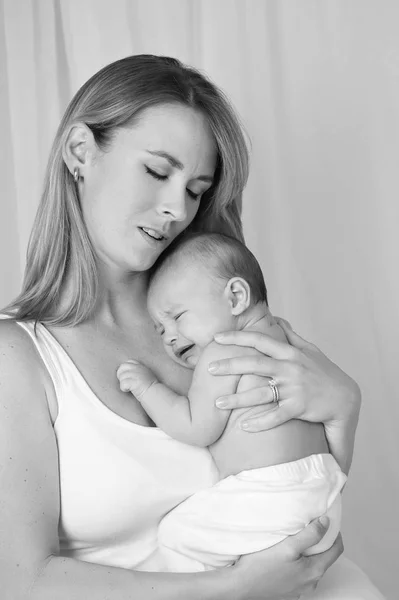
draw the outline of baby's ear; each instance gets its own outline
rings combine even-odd
[[[249,284],[241,277],[235,277],[230,279],[226,285],[224,292],[231,308],[232,315],[239,316],[249,307],[251,299],[251,292]]]

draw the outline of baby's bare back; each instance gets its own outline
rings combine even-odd
[[[221,478],[236,474],[244,470],[264,467],[297,460],[313,454],[329,452],[323,425],[297,420],[292,420],[271,430],[254,433],[247,432],[240,427],[241,422],[264,412],[268,406],[263,406],[240,409],[234,409],[231,413],[226,427],[221,437],[209,448],[220,474]],[[242,392],[256,387],[263,386],[265,390],[265,397],[270,398],[270,392],[267,378],[251,375],[244,375],[240,378],[237,388],[237,392]]]

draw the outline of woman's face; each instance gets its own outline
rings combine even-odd
[[[135,125],[128,129],[118,129],[110,147],[104,153],[96,149],[85,166],[84,179],[81,189],[81,204],[86,225],[98,258],[109,267],[131,272],[146,270],[152,266],[161,253],[191,222],[197,213],[202,196],[211,186],[217,162],[217,148],[211,131],[203,115],[183,105],[159,105],[145,110]]]

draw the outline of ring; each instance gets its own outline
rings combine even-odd
[[[276,381],[272,378],[271,378],[268,383],[268,384],[271,389],[273,394],[273,398],[272,402],[278,405],[279,405],[280,396],[278,387]]]

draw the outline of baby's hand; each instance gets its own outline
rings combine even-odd
[[[158,382],[157,378],[151,370],[137,361],[133,360],[129,360],[121,364],[117,371],[117,376],[120,383],[120,389],[125,392],[130,392],[139,400],[152,384]]]

